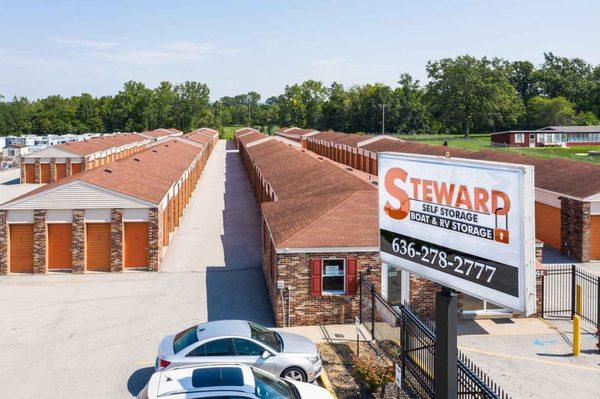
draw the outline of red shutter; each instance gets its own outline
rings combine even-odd
[[[322,264],[320,259],[311,259],[310,263],[311,267],[311,294],[314,296],[321,296],[322,289],[321,286]]]
[[[346,258],[346,290],[348,295],[355,295],[357,292],[357,258]]]

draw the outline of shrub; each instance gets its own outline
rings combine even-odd
[[[371,356],[357,357],[355,356],[353,360],[353,368],[359,379],[367,388],[370,392],[374,392],[388,383],[394,381],[394,367],[387,365]]]

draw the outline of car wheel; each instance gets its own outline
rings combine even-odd
[[[307,382],[307,376],[305,372],[301,368],[295,367],[291,367],[285,370],[284,370],[281,376],[284,378],[295,381],[306,382]]]

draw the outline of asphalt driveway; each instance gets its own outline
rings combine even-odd
[[[158,341],[164,336],[203,321],[226,318],[245,318],[269,325],[274,323],[261,271],[260,238],[260,220],[257,206],[237,152],[226,151],[226,142],[220,141],[213,152],[172,243],[165,256],[162,271],[157,273],[127,272],[120,274],[74,274],[24,275],[0,277],[0,348],[4,362],[0,376],[1,398],[128,398],[137,394],[151,374]]]

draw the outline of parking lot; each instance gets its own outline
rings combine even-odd
[[[0,349],[5,363],[0,378],[1,396],[9,398],[58,398],[62,397],[99,398],[128,398],[137,394],[151,374],[158,342],[164,336],[203,321],[226,318],[245,318],[267,325],[273,325],[273,318],[261,271],[260,232],[260,218],[255,200],[237,152],[226,149],[225,141],[220,141],[211,156],[178,230],[165,256],[161,271],[156,273],[139,272],[84,274],[13,275],[0,278]]]

